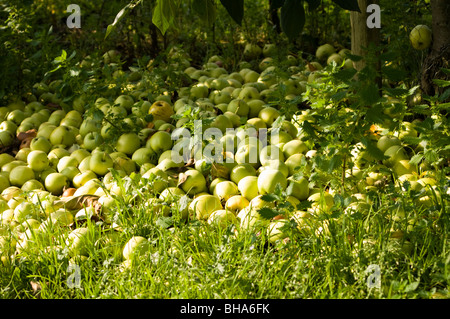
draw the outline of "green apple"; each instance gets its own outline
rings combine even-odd
[[[285,160],[285,164],[288,166],[289,170],[289,175],[294,175],[297,169],[302,166],[305,162],[306,156],[302,153],[296,153],[292,155]]]
[[[131,133],[125,133],[121,135],[118,139],[116,143],[116,150],[130,156],[138,149],[141,147],[141,142],[139,137],[138,134],[130,132]]]
[[[250,110],[248,105],[247,102],[241,99],[237,98],[230,101],[227,108],[227,111],[230,112],[234,113],[241,117],[249,116],[248,115]]]
[[[57,171],[60,172],[66,168],[69,167],[77,167],[79,164],[76,158],[69,156],[71,155],[66,155],[59,159],[59,160],[56,166]]]
[[[23,184],[27,181],[33,179],[35,179],[35,174],[33,170],[28,166],[27,166],[20,165],[15,167],[10,171],[9,176],[10,184],[13,186],[22,187]]]
[[[95,174],[104,176],[107,172],[108,174],[109,169],[113,168],[114,163],[112,159],[109,154],[105,152],[100,151],[91,155],[91,157],[89,163],[90,170],[92,170]]]
[[[43,151],[38,150],[34,150],[29,153],[27,157],[27,161],[28,165],[32,170],[36,172],[40,172],[49,167],[49,161],[47,153]]]
[[[233,168],[230,173],[230,178],[233,183],[238,184],[240,180],[247,176],[256,176],[256,170],[254,166],[248,163],[241,163],[243,164],[239,164],[234,167]]]
[[[274,192],[277,185],[280,185],[282,190],[285,190],[287,186],[287,180],[283,173],[277,170],[273,169],[263,170],[258,177],[258,190],[259,194],[265,194]]]
[[[221,209],[222,210],[217,210],[211,213],[208,218],[207,220],[208,224],[213,224],[218,226],[222,228],[226,228],[229,224],[235,224],[237,223],[237,219],[235,215],[232,211]]]
[[[0,131],[0,146],[5,147],[11,146],[13,144],[14,140],[14,135],[12,132],[8,131]]]
[[[217,184],[214,189],[214,193],[213,194],[219,198],[222,201],[226,202],[230,197],[238,194],[239,192],[237,184],[231,181],[224,181]]]
[[[250,143],[248,144],[244,144],[240,146],[238,146],[235,156],[235,160],[237,164],[242,164],[246,163],[250,164],[255,168],[256,168],[260,166],[259,155],[258,157],[259,151],[259,146],[254,144],[255,143]]]
[[[409,159],[407,154],[403,146],[399,145],[394,145],[390,147],[383,154],[389,158],[384,161],[385,166],[393,167],[398,161],[403,160]]]
[[[388,135],[384,135],[380,137],[377,142],[377,148],[383,152],[384,153],[390,147],[396,145],[401,145],[401,142],[397,137]]]
[[[245,197],[243,195],[237,194],[239,195],[234,195],[229,198],[228,199],[225,203],[225,209],[230,211],[236,214],[241,210],[249,205],[250,201]]]
[[[88,171],[81,172],[74,176],[72,180],[72,181],[74,187],[79,188],[86,184],[88,181],[93,180],[98,178],[96,174],[92,171],[90,170],[86,170]]]
[[[0,127],[0,131],[8,131],[14,134],[16,133],[18,126],[18,125],[11,121],[7,120],[6,120],[2,122],[1,121]]]
[[[103,144],[104,141],[102,136],[101,136],[100,132],[94,131],[92,132],[90,132],[85,135],[83,141],[83,145],[86,150],[91,151],[102,144]]]
[[[164,153],[163,152],[171,149],[173,145],[173,140],[172,142],[171,134],[165,131],[159,131],[155,133],[154,133],[147,142],[145,146],[149,147],[158,154]]]
[[[317,210],[322,211],[329,211],[332,207],[334,204],[334,198],[330,193],[326,192],[320,193],[322,192],[318,192],[310,195],[307,200],[311,202],[312,202],[312,206],[308,210],[313,213],[317,211]]]
[[[414,49],[419,50],[424,50],[430,47],[432,40],[432,32],[430,28],[428,26],[424,25],[418,25],[414,27],[410,33],[409,38]]]
[[[262,148],[260,152],[259,157],[261,165],[266,165],[269,161],[274,160],[284,161],[285,160],[283,151],[277,146],[275,145],[270,144]]]
[[[190,90],[190,94],[189,98],[192,100],[196,100],[202,98],[206,98],[209,94],[209,90],[207,86],[199,83],[199,84],[192,86]]]
[[[61,195],[63,192],[64,188],[69,186],[69,181],[67,177],[61,173],[55,172],[57,173],[51,173],[45,178],[45,182],[44,185],[47,191],[51,192],[54,195]]]
[[[79,130],[79,134],[83,137],[87,136],[85,135],[91,132],[101,132],[101,121],[95,120],[91,118],[86,118],[81,124]]]
[[[131,159],[140,167],[144,165],[145,163],[149,163],[156,164],[157,162],[157,155],[153,149],[151,148],[146,147],[142,147],[142,148],[137,149],[132,155]]]
[[[284,144],[282,148],[283,153],[286,159],[295,154],[302,153],[304,154],[309,150],[307,145],[302,141],[298,139],[294,139],[285,143]]]
[[[289,171],[289,167],[283,161],[279,160],[269,160],[265,165],[258,168],[258,173],[261,173],[263,170],[272,169],[278,170],[283,173],[284,176],[289,177],[290,173]]]
[[[223,115],[227,117],[231,122],[233,126],[233,128],[236,128],[241,125],[241,123],[240,116],[235,113],[231,112],[230,112],[226,110]],[[228,108],[228,105],[227,106]]]
[[[190,203],[189,208],[189,213],[195,216],[200,220],[207,220],[211,214],[215,211],[223,209],[223,207],[218,197],[213,195],[206,194],[197,197]]]
[[[65,147],[69,147],[75,143],[76,141],[76,136],[73,131],[69,127],[61,125],[54,129],[50,135],[49,141],[50,141],[52,145],[64,145]]]
[[[327,60],[329,56],[330,56],[337,51],[335,49],[331,44],[326,43],[328,44],[324,44],[318,47],[316,51],[316,58],[320,61],[318,62],[323,62]]]
[[[267,43],[263,46],[262,51],[263,55],[266,57],[273,57],[277,54],[278,50],[277,45],[272,43]]]
[[[262,53],[262,49],[259,45],[252,43],[247,43],[244,48],[243,54],[246,60],[252,60],[258,58],[263,52]]]
[[[9,180],[9,178],[8,177],[4,175],[0,175],[0,192],[2,192],[7,188],[11,186]]]
[[[210,127],[214,128],[218,128],[222,133],[225,133],[227,129],[231,129],[233,128],[233,124],[230,119],[226,116],[222,114],[218,115],[217,115],[212,122],[211,121]]]
[[[209,193],[213,194],[214,193],[214,189],[217,184],[223,181],[225,181],[229,180],[223,177],[217,177],[213,179],[209,185],[209,189],[208,187]]]
[[[247,86],[249,87],[245,87],[239,92],[238,99],[244,100],[247,103],[253,100],[261,99],[260,98],[260,94],[258,90],[254,87]]]
[[[341,55],[337,53],[332,53],[327,59],[327,65],[331,65],[334,62],[339,66],[343,65],[344,59]]]
[[[113,160],[113,168],[116,170],[121,170],[125,171],[126,174],[129,175],[137,170],[135,161],[128,157],[129,156],[123,155],[125,156],[119,156],[114,159]]]
[[[77,163],[81,163],[81,161],[86,157],[91,155],[91,154],[88,150],[81,148],[79,149],[77,149],[72,152],[71,152],[70,156],[74,158],[79,162]]]
[[[127,114],[131,112],[131,109],[134,103],[134,100],[132,96],[123,94],[121,95],[119,95],[114,101],[114,105],[118,105],[122,107],[127,110]]]
[[[152,191],[153,191],[157,194],[159,194],[165,189],[170,186],[169,185],[168,177],[167,173],[161,170],[156,167],[153,167],[145,172],[145,173],[141,176],[146,179],[150,179],[152,182]]]
[[[133,236],[125,245],[123,251],[123,256],[125,260],[132,260],[139,257],[144,255],[150,251],[150,244],[147,238],[140,236]]]
[[[178,183],[178,187],[180,187],[186,194],[190,195],[194,195],[203,192],[207,191],[206,183],[206,179],[202,173],[195,169],[190,169],[185,172],[179,174]]]
[[[20,161],[27,162],[27,157],[31,150],[29,147],[24,147],[20,149],[16,152],[15,159]]]
[[[273,123],[280,115],[279,111],[275,108],[271,106],[266,106],[259,112],[258,117],[261,119],[266,123],[267,127],[270,127]]]
[[[165,188],[160,194],[158,198],[166,202],[171,203],[178,200],[181,197],[186,195],[186,194],[181,188],[169,186],[170,187]]]
[[[258,80],[261,74],[253,70],[251,70],[245,74],[244,79],[244,83],[257,83]]]
[[[298,179],[290,178],[288,180],[288,185],[286,190],[287,194],[293,196],[301,201],[306,200],[309,196],[309,183],[307,179],[303,177],[302,177]]]
[[[267,231],[268,241],[271,243],[275,243],[278,241],[285,239],[288,235],[284,232],[282,228],[289,224],[289,220],[285,219],[277,219],[279,220],[274,220],[270,221],[269,226],[268,224]]]
[[[47,122],[43,122],[39,127],[36,137],[44,137],[47,139],[49,139],[51,134],[53,131],[57,126],[56,126]]]
[[[405,174],[411,174],[416,173],[417,175],[417,165],[414,165],[410,164],[408,159],[403,159],[405,160],[398,160],[400,161],[394,163],[393,168],[393,170],[396,175],[397,176],[401,176]]]

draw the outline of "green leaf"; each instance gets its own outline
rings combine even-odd
[[[449,97],[450,99],[450,88],[448,89],[442,93],[440,97],[439,98],[439,99],[441,102],[446,101]]]
[[[361,11],[358,4],[358,0],[333,0],[333,2],[334,2],[342,8],[346,10],[352,11],[356,11],[361,13]]]
[[[216,10],[215,1],[213,0],[193,0],[192,5],[193,10],[197,12],[197,13],[203,21],[205,21],[208,26],[210,26],[215,22],[216,18]]]
[[[161,32],[164,35],[168,29],[173,23],[176,12],[176,4],[174,0],[157,0],[156,6],[153,13],[152,22]]]
[[[277,195],[273,194],[265,194],[261,196],[261,199],[266,202],[274,202],[280,199],[279,198]]]
[[[450,81],[437,79],[433,79],[432,81],[437,85],[440,87],[446,87],[450,85]]]
[[[220,0],[221,4],[224,6],[228,13],[235,22],[239,25],[241,26],[244,13],[244,0]]]
[[[409,162],[412,165],[418,165],[422,160],[424,156],[421,154],[417,154],[413,156],[412,156]]]
[[[333,74],[333,77],[343,82],[345,82],[351,80],[357,72],[357,70],[353,68],[349,68],[351,69],[342,69],[337,72]]]
[[[288,38],[291,41],[298,37],[303,29],[305,22],[305,13],[304,9],[303,2],[298,0],[286,0],[284,4],[281,8],[281,18],[280,20],[281,24],[281,28]]]
[[[280,214],[275,210],[270,208],[264,207],[258,210],[258,214],[264,219],[271,219]]]
[[[380,99],[379,89],[377,85],[373,83],[369,83],[369,84],[363,87],[360,92],[360,95],[364,104],[368,105],[372,105],[378,102]]]
[[[383,74],[390,80],[396,82],[404,80],[406,78],[407,74],[406,72],[397,68],[389,66],[385,66],[381,68]]]

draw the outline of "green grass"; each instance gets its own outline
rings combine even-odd
[[[344,214],[339,208],[315,221],[328,225],[323,232],[299,231],[295,227],[286,229],[290,239],[268,244],[266,231],[236,231],[240,227],[230,226],[224,229],[195,220],[188,223],[178,221],[174,218],[170,227],[162,227],[167,220],[144,208],[146,199],[142,196],[132,207],[121,200],[117,202],[120,231],[114,230],[107,224],[88,220],[84,225],[93,231],[87,246],[87,259],[74,259],[68,250],[65,240],[70,229],[63,227],[55,228],[51,245],[37,242],[36,249],[17,256],[0,268],[0,298],[217,298],[273,298],[277,299],[300,298],[429,298],[448,297],[450,253],[447,233],[449,224],[444,205],[410,210],[404,216],[398,215],[389,192],[383,194],[375,195],[376,199],[367,214]],[[130,267],[125,266],[121,255],[124,244],[134,235],[147,237],[152,247],[148,253],[135,259]],[[369,265],[376,265],[380,271],[382,287],[368,288],[368,279],[373,273],[367,271]],[[392,238],[393,230],[404,232],[402,238]],[[411,205],[411,199],[406,196],[399,201],[404,205]],[[79,275],[79,287],[68,287],[77,277]],[[33,290],[32,281],[40,284],[38,291]],[[68,269],[72,261],[78,268]]]

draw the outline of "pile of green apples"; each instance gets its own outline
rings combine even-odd
[[[113,223],[117,197],[125,196],[123,189],[111,170],[122,177],[139,174],[144,185],[151,184],[147,206],[152,213],[167,216],[178,213],[183,220],[197,219],[219,227],[227,227],[233,223],[239,231],[264,227],[273,243],[287,236],[281,230],[284,224],[293,218],[301,229],[310,227],[306,220],[312,219],[317,212],[330,210],[334,204],[332,192],[311,187],[308,178],[309,161],[317,153],[302,140],[302,131],[299,125],[283,117],[279,109],[267,101],[283,82],[286,89],[286,98],[295,98],[306,91],[307,83],[317,81],[325,64],[336,63],[347,68],[353,67],[346,57],[347,50],[336,51],[333,46],[326,44],[317,49],[317,60],[309,63],[293,55],[286,56],[288,74],[279,71],[274,58],[277,49],[272,43],[262,47],[248,44],[244,51],[245,60],[235,72],[228,72],[223,57],[213,56],[201,67],[190,66],[189,57],[181,49],[176,50],[178,71],[193,80],[191,85],[158,96],[152,101],[145,100],[143,73],[118,70],[118,74],[126,74],[130,79],[119,96],[98,96],[92,105],[106,116],[120,116],[124,122],[139,128],[139,132],[126,132],[117,137],[112,145],[108,143],[113,137],[110,122],[89,115],[85,108],[85,96],[76,97],[68,112],[61,109],[49,110],[47,103],[62,105],[62,100],[54,93],[55,81],[48,84],[39,82],[26,100],[18,99],[0,108],[0,143],[4,148],[12,145],[18,133],[35,130],[35,135],[15,153],[0,153],[0,235],[2,239],[0,248],[4,257],[7,229],[14,229],[16,239],[6,255],[21,254],[29,248],[35,233],[42,237],[51,225],[68,229],[67,244],[78,254],[84,255],[82,250],[71,247],[80,243],[88,231],[77,224],[93,215],[94,206],[71,210],[61,205],[61,198],[72,198],[82,196],[96,196],[106,223]],[[406,134],[417,134],[411,124],[396,136],[386,135],[379,138],[378,146],[389,158],[385,164],[393,169],[399,180],[409,180],[416,189],[437,183],[430,177],[419,177],[417,168],[409,164],[402,138]],[[281,215],[270,220],[262,218],[258,213],[259,208],[274,207],[275,203],[263,201],[262,195],[274,192],[277,187],[284,191],[293,208],[293,215]],[[174,133],[190,125],[195,116],[196,120],[203,120],[202,134],[209,128],[217,128],[221,134],[220,138],[204,135],[199,148],[194,147],[194,134],[174,139]],[[145,251],[149,242],[137,235],[124,245],[123,258],[130,261],[135,252]],[[365,181],[358,183],[362,194],[382,177],[382,173],[375,171],[365,179],[354,170],[351,175]],[[216,162],[201,152],[212,145],[226,150],[215,155]],[[306,200],[313,203],[307,211],[295,210],[296,204]],[[361,193],[359,202],[351,208],[369,209],[367,200]],[[355,162],[364,160],[364,152],[355,152]],[[304,167],[303,177],[295,175],[297,167]],[[111,58],[113,51],[105,55],[106,63],[114,63]],[[267,132],[265,143],[261,143],[261,131]],[[300,118],[307,118],[310,111],[304,111]],[[150,122],[145,121],[147,114],[153,115]],[[180,208],[180,198],[188,201]],[[320,226],[312,231],[322,231]],[[257,67],[252,67],[257,60]]]

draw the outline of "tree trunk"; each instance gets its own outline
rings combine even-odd
[[[432,25],[433,41],[431,49],[427,57],[424,62],[422,70],[421,86],[422,92],[431,97],[437,93],[442,93],[444,88],[440,89],[432,83],[432,79],[449,79],[444,73],[439,70],[442,68],[450,68],[450,0],[431,0],[432,20]]]
[[[352,11],[350,14],[351,28],[351,50],[353,55],[365,57],[367,56],[367,48],[373,45],[373,46],[378,47],[380,43],[380,28],[369,28],[367,25],[367,19],[369,15],[367,12],[367,7],[371,4],[379,4],[379,0],[358,0],[358,2],[361,13]],[[367,61],[363,58],[361,61],[353,62],[355,69],[359,71],[363,69],[366,65]],[[380,71],[381,66],[379,59],[375,66],[376,70]],[[381,77],[377,79],[377,84],[381,89]]]

